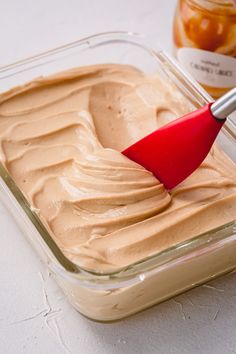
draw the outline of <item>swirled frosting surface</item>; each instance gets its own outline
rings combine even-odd
[[[195,173],[171,192],[166,191],[162,184],[149,172],[142,167],[123,156],[120,152],[134,142],[175,117],[181,116],[190,110],[189,104],[172,84],[156,76],[149,77],[133,67],[122,65],[109,64],[77,68],[48,77],[42,77],[0,95],[0,159],[28,200],[38,211],[39,216],[60,248],[71,260],[88,269],[99,271],[107,271],[114,270],[138,261],[185,240],[235,219],[236,215],[236,166],[215,146],[205,161]]]

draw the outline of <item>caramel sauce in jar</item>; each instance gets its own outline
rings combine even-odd
[[[178,59],[192,75],[215,99],[236,85],[236,0],[179,0],[177,6],[173,26],[173,38],[176,55]]]

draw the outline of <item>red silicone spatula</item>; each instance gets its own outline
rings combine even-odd
[[[213,103],[210,103],[203,107],[180,118],[160,128],[129,147],[122,152],[126,156],[144,167],[151,172],[164,184],[167,189],[171,189],[187,178],[191,173],[195,171],[205,158],[209,152],[212,145],[225,121],[227,116],[233,112],[236,108],[236,88],[234,88],[219,99]]]

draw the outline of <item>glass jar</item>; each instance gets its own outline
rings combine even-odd
[[[176,55],[178,59],[192,75],[213,97],[217,98],[236,85],[236,0],[179,0],[177,5],[173,27],[173,38]]]

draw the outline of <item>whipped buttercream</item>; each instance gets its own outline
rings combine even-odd
[[[204,162],[188,179],[171,191],[167,191],[164,187],[151,173],[121,154],[122,150],[152,131],[174,118],[189,112],[192,108],[185,97],[169,82],[157,76],[150,77],[133,67],[115,64],[104,64],[73,69],[47,77],[42,77],[0,95],[0,159],[28,200],[39,212],[39,216],[58,245],[69,259],[87,269],[100,272],[112,271],[142,260],[179,243],[235,219],[236,215],[236,165],[215,145]]]

